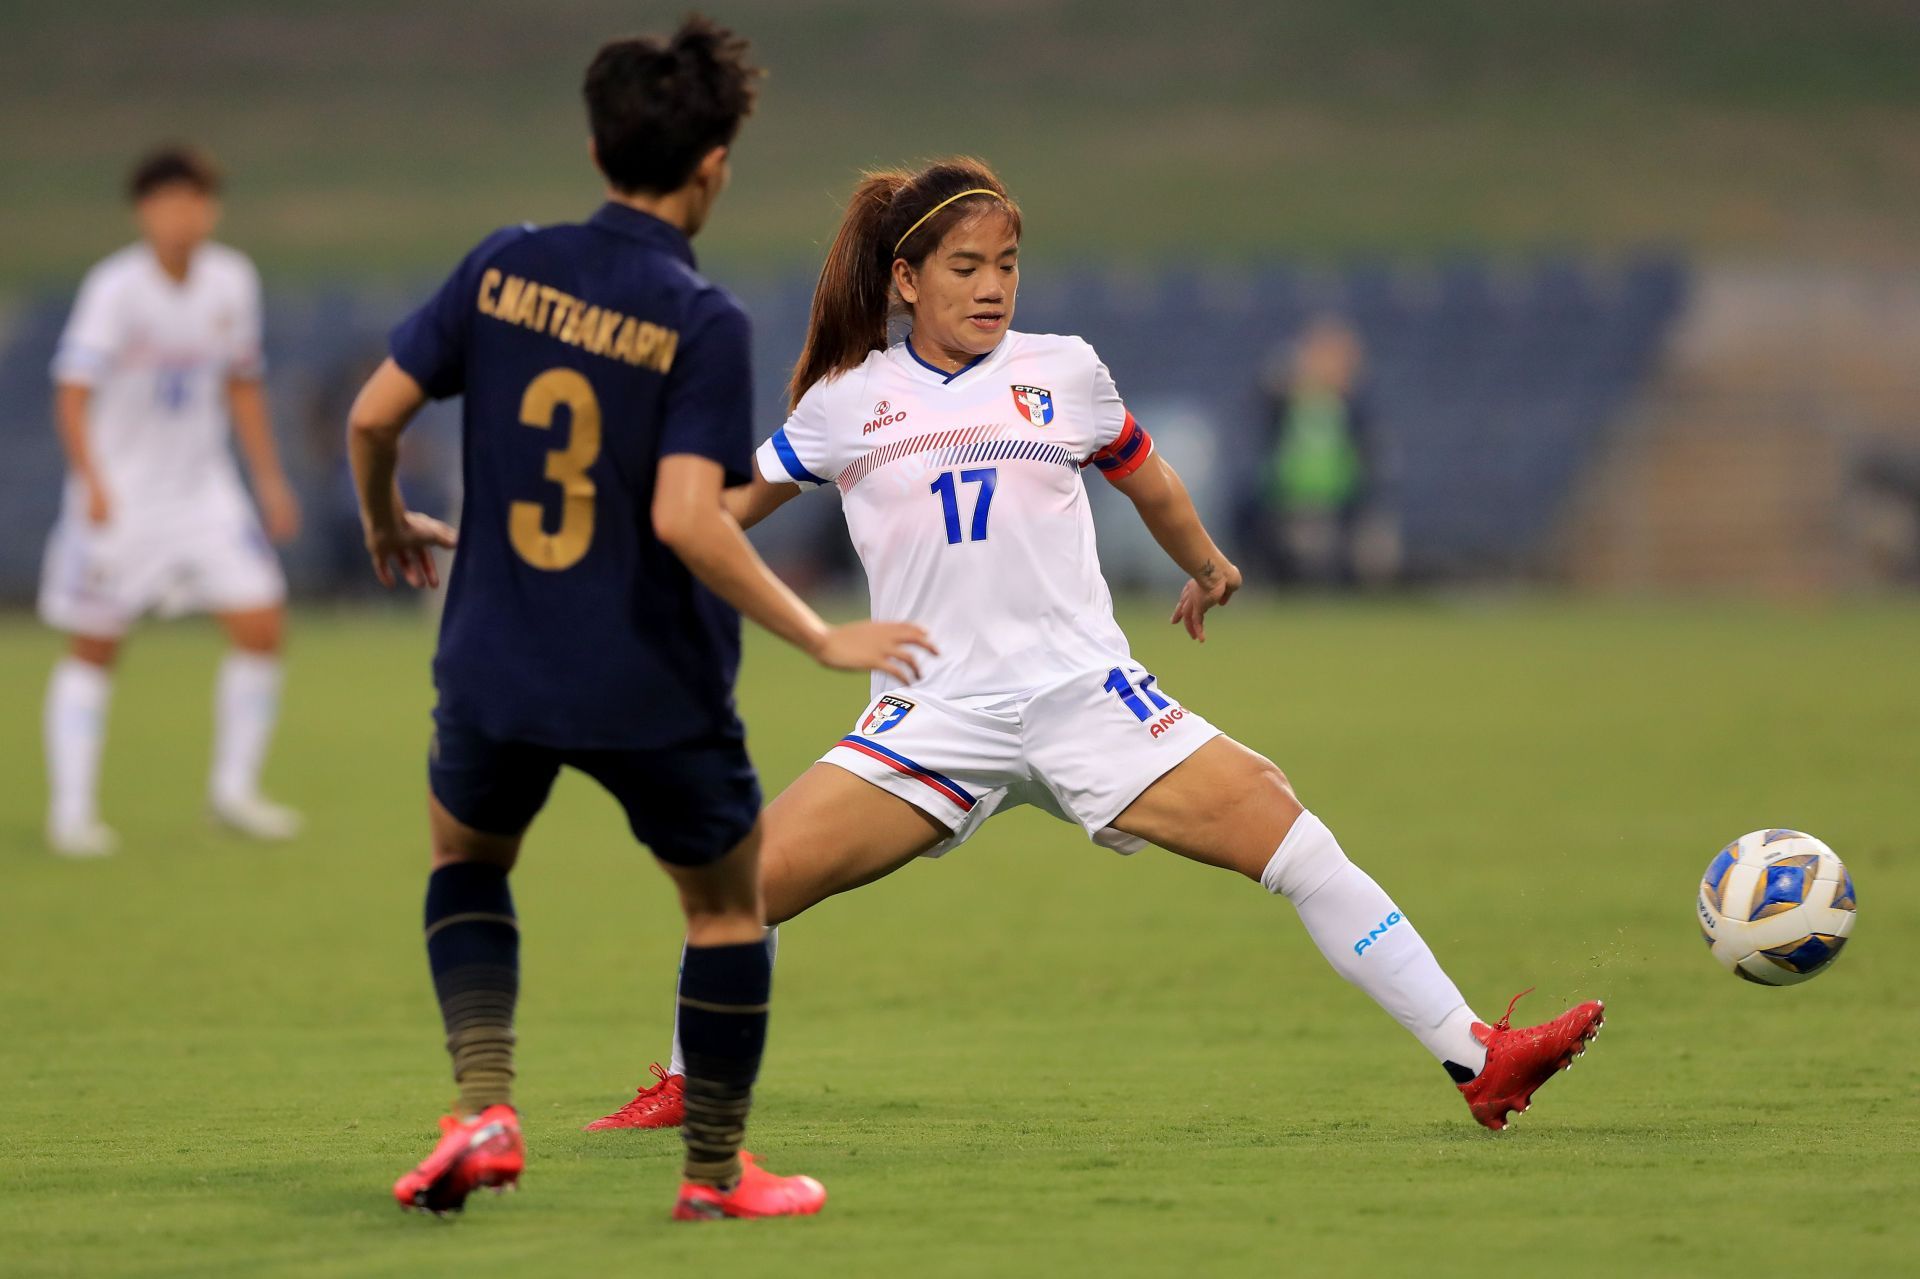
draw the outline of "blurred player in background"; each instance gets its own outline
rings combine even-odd
[[[71,637],[69,652],[55,667],[45,705],[45,741],[51,796],[47,830],[54,851],[75,857],[112,853],[117,837],[99,818],[96,795],[114,663],[125,631],[143,613],[209,612],[219,619],[232,645],[217,678],[214,752],[208,795],[213,816],[238,832],[264,839],[288,839],[300,829],[299,815],[262,797],[259,780],[281,697],[285,585],[269,540],[283,544],[299,532],[299,508],[277,458],[262,381],[260,284],[244,254],[209,240],[219,220],[219,174],[209,158],[189,148],[171,147],[152,152],[135,167],[129,188],[142,240],[97,263],[84,281],[53,361],[57,426],[69,467],[61,512],[46,549],[39,603],[42,619]],[[250,505],[228,447],[229,422],[247,460],[260,515]]]
[[[1346,320],[1328,314],[1313,321],[1268,372],[1263,389],[1263,490],[1253,533],[1279,578],[1319,586],[1375,585],[1393,576],[1399,559],[1397,530],[1383,500],[1386,487],[1385,446],[1362,386],[1364,350],[1357,332]]]
[[[1327,825],[1302,806],[1279,768],[1174,701],[1131,656],[1100,571],[1083,469],[1091,466],[1128,498],[1163,550],[1190,575],[1170,619],[1204,642],[1204,615],[1237,592],[1242,576],[1208,534],[1181,480],[1126,409],[1104,364],[1081,338],[1010,331],[1019,277],[1020,212],[996,176],[978,161],[956,159],[918,171],[869,174],[857,187],[817,283],[806,344],[790,383],[791,416],[757,452],[753,482],[726,495],[737,520],[749,527],[808,487],[835,485],[877,609],[921,617],[942,649],[911,684],[882,674],[852,730],[768,806],[764,891],[771,922],[962,844],[996,811],[1027,803],[1082,826],[1094,842],[1127,854],[1153,844],[1205,865],[1229,869],[1289,901],[1330,965],[1379,1003],[1445,1067],[1480,1124],[1498,1129],[1599,1030],[1602,1006],[1589,1001],[1536,1028],[1480,1021],[1398,905],[1345,854]],[[678,1064],[596,1128],[666,1126],[679,1108]],[[903,340],[889,341],[895,313],[911,323]]]
[[[756,76],[742,40],[696,16],[668,41],[640,38],[609,42],[589,66],[583,90],[608,201],[584,224],[500,230],[475,249],[434,297],[393,331],[390,358],[371,376],[350,413],[350,445],[370,556],[382,582],[434,583],[432,548],[453,545],[451,529],[405,508],[395,481],[400,433],[427,399],[463,395],[465,502],[434,668],[439,698],[429,768],[433,863],[425,904],[426,945],[460,1097],[437,1148],[393,1187],[402,1208],[454,1212],[475,1188],[515,1185],[525,1159],[512,1091],[519,932],[507,876],[561,766],[585,771],[612,794],[678,889],[688,924],[680,1024],[686,1062],[684,1176],[673,1216],[682,1219],[817,1213],[826,1193],[812,1178],[771,1176],[740,1150],[766,1032],[771,977],[759,894],[760,792],[733,702],[742,612],[831,668],[912,675],[918,627],[869,623],[830,628],[764,567],[722,501],[751,472],[752,412],[749,320],[735,299],[697,274],[691,244],[727,183],[730,144],[753,103]]]

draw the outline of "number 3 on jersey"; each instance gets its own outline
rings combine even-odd
[[[978,485],[979,489],[972,515],[969,541],[986,541],[990,507],[997,483],[997,467],[958,471],[959,482]],[[960,513],[954,472],[944,472],[930,485],[930,491],[941,498],[948,544],[958,544],[963,540]]]
[[[558,367],[538,375],[528,386],[522,398],[519,421],[524,425],[544,430],[553,428],[557,408],[566,407],[570,418],[566,446],[546,453],[545,478],[562,489],[560,526],[550,534],[545,530],[542,504],[516,500],[509,508],[510,543],[523,560],[537,569],[561,572],[583,559],[593,539],[595,512],[595,487],[587,472],[597,458],[601,444],[601,415],[596,395],[586,377],[574,369]]]

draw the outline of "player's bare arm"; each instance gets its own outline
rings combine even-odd
[[[710,459],[691,453],[662,457],[651,515],[656,536],[709,588],[757,624],[804,651],[830,669],[880,671],[906,683],[918,679],[920,670],[916,649],[937,653],[923,628],[909,623],[868,621],[834,627],[827,624],[763,563],[726,504],[723,467]],[[765,509],[770,510],[786,498],[778,496]]]
[[[275,544],[285,544],[298,535],[301,515],[298,501],[282,467],[274,439],[264,385],[258,377],[232,377],[227,382],[227,395],[233,430],[247,464],[266,533]]]
[[[770,482],[757,473],[747,484],[726,489],[723,494],[723,503],[728,513],[738,522],[742,529],[748,530],[801,492],[799,484]]]
[[[61,383],[56,387],[55,400],[56,426],[69,471],[80,478],[87,495],[89,523],[102,527],[111,520],[112,499],[94,465],[87,432],[87,415],[92,393],[90,387],[76,383]]]
[[[378,581],[391,588],[397,576],[414,588],[438,586],[438,571],[431,554],[433,547],[452,549],[457,541],[455,530],[440,520],[407,510],[396,480],[401,435],[427,399],[421,386],[389,357],[359,391],[348,417],[348,450],[358,496],[367,550]]]
[[[1187,489],[1170,463],[1157,453],[1129,475],[1113,481],[1115,487],[1129,499],[1158,544],[1190,576],[1168,621],[1183,624],[1192,639],[1205,642],[1204,615],[1210,608],[1227,604],[1242,584],[1242,575],[1208,534]]]

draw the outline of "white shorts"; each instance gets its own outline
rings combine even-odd
[[[936,858],[965,842],[995,811],[1027,804],[1082,826],[1096,843],[1122,853],[1137,852],[1146,842],[1112,829],[1110,823],[1147,788],[1219,733],[1218,729],[1165,694],[1141,667],[1129,661],[1115,668],[1091,671],[1038,691],[1024,699],[986,712],[906,689],[880,696],[861,714],[853,729],[821,758],[915,805],[953,830],[953,836],[925,854]]]
[[[110,526],[102,529],[68,517],[57,522],[46,548],[37,607],[45,623],[65,633],[111,638],[121,636],[136,619],[151,611],[169,617],[192,612],[239,612],[274,606],[284,602],[286,589],[280,565],[251,510],[158,528]]]

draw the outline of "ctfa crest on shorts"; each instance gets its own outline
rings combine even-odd
[[[1055,414],[1050,390],[1032,386],[1014,385],[1011,389],[1016,408],[1031,424],[1040,427],[1048,426]]]
[[[886,732],[899,724],[913,708],[915,704],[908,700],[891,695],[883,695],[858,727],[861,734],[871,736]]]

